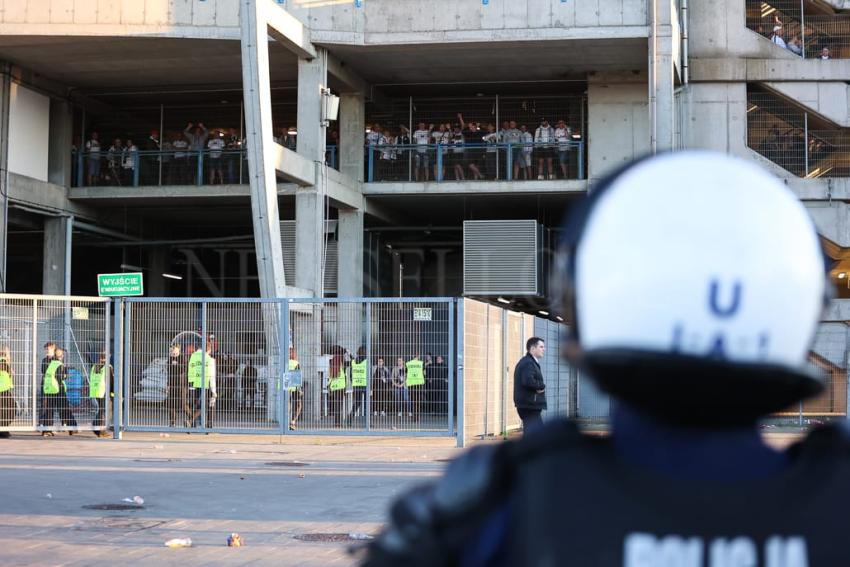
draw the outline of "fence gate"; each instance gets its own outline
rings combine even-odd
[[[124,300],[123,427],[129,431],[221,432],[291,434],[454,435],[454,322],[456,303],[454,299],[281,299],[259,300],[231,299],[169,299],[129,298]]]
[[[0,381],[8,372],[11,384],[0,382],[0,431],[59,431],[104,430],[109,424],[110,379],[104,375],[104,389],[90,388],[91,371],[99,372],[101,361],[110,361],[110,303],[108,299],[98,298],[1,294],[0,299],[0,374]],[[53,344],[53,359],[46,357],[48,344]],[[44,380],[47,371],[55,379]]]

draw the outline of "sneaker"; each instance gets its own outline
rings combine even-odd
[[[0,439],[7,439],[11,437],[11,436],[10,432],[6,431],[2,431],[1,433],[0,431]]]
[[[544,176],[541,174],[539,175],[538,175],[537,179],[540,180],[544,180]]]
[[[377,411],[373,411],[373,416],[377,417],[378,416],[378,412]]]
[[[380,413],[380,414],[382,417],[386,416],[386,412],[382,410]]]
[[[54,433],[50,431],[43,431],[41,434],[42,437],[53,437],[54,435]]]
[[[398,418],[402,417],[402,413],[400,412],[398,412],[397,417],[400,417]]]
[[[289,425],[289,429],[292,430],[296,430],[296,423],[295,421],[291,421]]]
[[[76,434],[78,432],[74,431],[68,431],[69,436],[72,436]]]
[[[408,412],[408,417],[412,417],[413,416],[412,412]]]

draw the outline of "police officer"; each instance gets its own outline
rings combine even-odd
[[[96,404],[97,408],[96,414],[92,424],[95,429],[94,434],[98,437],[110,437],[109,433],[105,428],[105,419],[107,408],[107,396],[108,384],[112,384],[113,376],[113,370],[111,365],[107,364],[106,356],[106,352],[101,352],[99,356],[98,363],[92,366],[89,377],[89,397],[92,402]]]
[[[413,358],[405,363],[406,375],[406,385],[409,392],[410,401],[412,406],[413,420],[419,422],[423,392],[425,381],[424,364],[417,352]]]
[[[850,564],[843,517],[850,500],[850,438],[844,426],[824,426],[787,451],[775,451],[761,440],[757,420],[821,391],[821,382],[806,370],[806,361],[829,290],[818,236],[803,206],[789,189],[756,165],[710,152],[680,152],[634,162],[600,184],[567,225],[557,262],[558,296],[571,308],[571,339],[565,350],[570,359],[616,399],[609,438],[583,436],[570,421],[553,420],[516,442],[478,447],[450,465],[442,482],[412,492],[393,505],[390,527],[370,545],[364,565],[556,566],[641,567],[797,567]]]
[[[0,428],[7,428],[15,418],[16,409],[16,405],[13,393],[14,386],[13,379],[13,374],[11,366],[11,355],[9,347],[6,344],[0,347]],[[0,438],[9,438],[11,434],[7,431],[0,431]]]

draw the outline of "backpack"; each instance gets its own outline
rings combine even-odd
[[[64,382],[67,400],[71,407],[80,407],[82,400],[83,377],[78,369],[72,367],[67,369],[67,374]]]

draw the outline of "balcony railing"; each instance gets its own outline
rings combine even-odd
[[[585,179],[585,142],[574,140],[569,142],[474,144],[455,145],[437,144],[386,145],[371,145],[367,147],[367,171],[366,178],[368,182],[434,182],[482,180],[493,181],[497,180],[514,181],[524,180]]]
[[[77,187],[104,186],[123,186],[128,187],[182,185],[206,186],[220,184],[243,184],[248,182],[248,164],[245,150],[172,150],[158,151],[136,150],[86,152],[72,151],[72,184]],[[331,145],[326,148],[326,164],[333,168],[338,169],[338,146]]]

